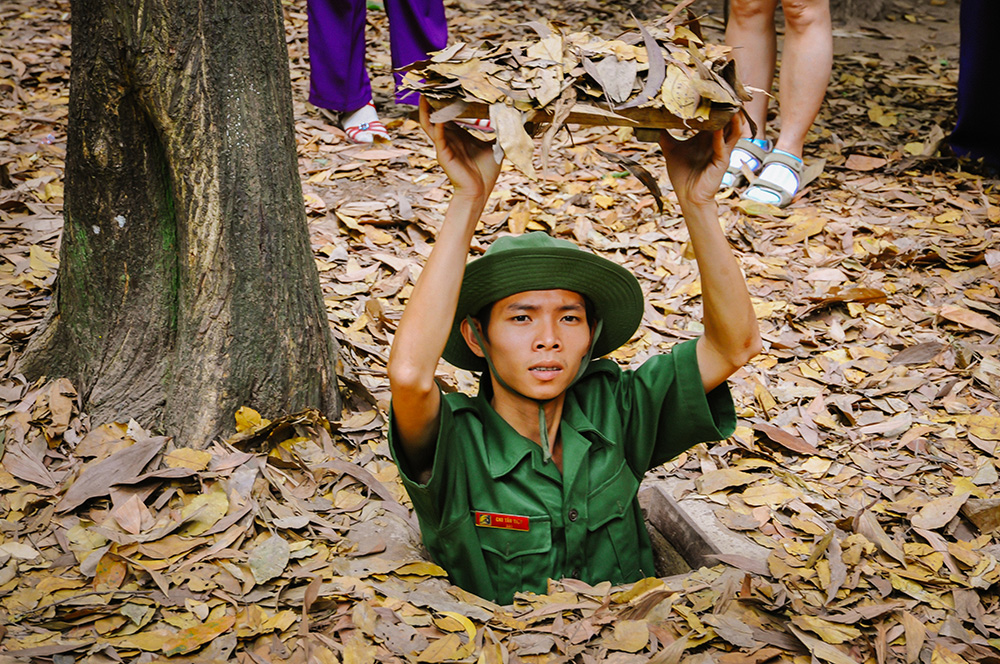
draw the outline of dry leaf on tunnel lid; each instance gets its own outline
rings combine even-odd
[[[661,48],[656,40],[642,24],[637,21],[639,29],[642,35],[647,56],[648,64],[648,74],[642,90],[639,96],[619,108],[623,109],[640,106],[654,99],[662,86],[666,73],[666,65]]]
[[[597,62],[595,67],[596,75],[600,77],[598,80],[610,100],[616,104],[626,101],[632,93],[637,73],[637,66],[635,60],[619,60],[616,56],[610,55]],[[593,76],[594,72],[588,71]],[[584,59],[585,63],[590,61]]]
[[[508,160],[519,170],[526,175],[532,178],[536,177],[532,161],[534,146],[530,137],[525,130],[523,113],[512,106],[501,103],[490,104],[490,119],[496,132],[498,143]]]
[[[670,62],[666,68],[665,79],[660,94],[660,98],[666,109],[678,117],[688,119],[696,117],[701,99],[700,94],[693,88],[688,75],[683,68]]]

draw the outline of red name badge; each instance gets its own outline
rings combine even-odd
[[[482,512],[475,512],[475,525],[479,527],[483,527],[505,529],[521,531],[530,531],[530,518],[526,516],[511,515],[505,514]]]

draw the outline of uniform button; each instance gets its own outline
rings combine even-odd
[[[575,522],[577,519],[579,515],[578,511],[575,509],[571,509],[568,513],[568,517],[571,522]]]

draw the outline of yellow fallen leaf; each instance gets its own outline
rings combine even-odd
[[[775,314],[784,311],[787,307],[787,302],[779,300],[760,300],[752,302],[755,313],[755,315],[758,319],[769,318]]]
[[[786,485],[778,483],[773,483],[762,485],[754,486],[747,489],[742,493],[743,500],[748,504],[754,506],[759,506],[766,505],[772,507],[778,507],[792,500],[801,496],[800,492]]]
[[[461,648],[458,649],[455,655],[455,659],[463,659],[472,653],[475,647],[475,643],[477,630],[474,624],[467,617],[456,612],[450,612],[446,611],[442,613],[439,619],[435,619],[435,624],[439,626],[442,630],[451,632],[464,631],[467,637],[466,641]],[[450,629],[442,625],[447,625],[451,627]],[[440,619],[441,623],[437,622]]]
[[[603,209],[609,209],[615,205],[615,200],[613,197],[602,194],[596,194],[592,199],[594,203]]]
[[[261,633],[265,633],[273,631],[282,632],[286,630],[295,623],[298,618],[297,614],[293,611],[289,610],[284,610],[279,612],[275,615],[265,620],[262,625]]]
[[[395,574],[400,575],[430,576],[447,577],[447,572],[442,568],[434,563],[423,561],[405,564],[395,570]]]
[[[774,240],[774,244],[783,245],[787,245],[796,244],[814,235],[821,233],[825,227],[827,219],[816,216],[808,216],[796,214],[789,217],[787,221],[793,223],[792,227],[784,237],[780,237]]]
[[[831,644],[839,644],[855,640],[861,637],[862,631],[848,625],[830,622],[815,616],[800,615],[792,617],[792,622],[801,629],[810,631],[816,634],[824,641]]]
[[[122,637],[115,637],[107,639],[108,644],[120,649],[125,648],[130,648],[142,650],[148,652],[153,652],[160,651],[165,641],[174,635],[164,629],[154,629],[152,630],[146,630],[130,635]]]
[[[615,623],[613,635],[605,644],[609,649],[635,653],[645,648],[649,641],[649,628],[646,620],[620,620]]]
[[[893,588],[910,596],[916,599],[930,604],[933,608],[940,609],[953,610],[955,607],[948,603],[947,596],[939,596],[928,591],[920,584],[905,578],[897,574],[890,572],[889,576],[891,584]]]
[[[628,590],[616,594],[612,596],[613,603],[623,604],[631,601],[651,590],[662,587],[664,583],[661,579],[654,577],[646,577],[637,582]]]
[[[876,123],[883,127],[887,127],[895,125],[898,119],[897,114],[888,112],[878,105],[875,105],[869,108],[868,115],[871,121]]]
[[[183,630],[164,640],[160,649],[167,657],[190,652],[211,641],[231,628],[235,622],[235,615],[229,614],[227,605],[220,605],[213,611],[209,618],[203,624]]]
[[[360,630],[352,630],[347,637],[343,638],[343,648],[342,655],[344,664],[374,664],[376,655],[378,651],[376,647],[368,642]]]
[[[197,617],[200,621],[204,621],[208,619],[210,608],[208,604],[189,597],[185,599],[184,605],[186,609]]]
[[[245,638],[259,635],[264,631],[263,626],[269,617],[266,611],[256,604],[248,604],[246,608],[237,615],[235,623],[238,638]]]
[[[952,209],[937,215],[934,219],[935,222],[943,224],[956,222],[962,218],[963,214],[961,211]]]
[[[434,641],[421,653],[416,658],[417,661],[432,664],[436,664],[448,661],[452,661],[463,658],[461,654],[465,649],[461,639],[457,634],[451,633],[443,637]]]
[[[186,468],[191,470],[200,471],[206,469],[212,457],[212,453],[202,450],[197,450],[190,448],[179,448],[164,456],[164,461],[167,466],[174,468]]]
[[[731,469],[720,469],[706,473],[694,481],[699,494],[709,494],[729,488],[749,484],[758,479],[757,475]]]
[[[241,433],[262,428],[270,424],[270,421],[264,418],[256,411],[248,407],[244,406],[237,410],[235,416],[237,432]]]
[[[823,660],[832,664],[858,664],[856,660],[841,650],[819,639],[813,638],[794,626],[789,626],[789,630],[801,641],[815,658]]]
[[[60,199],[64,197],[64,188],[61,183],[54,182],[50,183],[46,183],[44,190],[44,200],[47,201],[54,199]]]
[[[931,655],[931,664],[968,664],[968,661],[939,643],[935,647]]]
[[[969,415],[965,421],[969,433],[979,438],[992,441],[1000,441],[1000,417],[982,414],[983,415]]]
[[[70,544],[70,549],[74,554],[80,563],[92,552],[102,547],[107,543],[107,539],[102,535],[89,527],[89,524],[81,523],[76,524],[68,530],[66,534]]]
[[[58,259],[52,254],[39,245],[32,245],[29,250],[29,265],[32,271],[35,276],[44,278],[54,269],[58,267]]]
[[[182,510],[181,515],[185,521],[190,520],[184,527],[180,534],[189,537],[194,537],[203,533],[211,528],[223,517],[227,514],[229,507],[229,501],[222,483],[216,483],[209,492],[197,495]]]

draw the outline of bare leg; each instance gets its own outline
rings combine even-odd
[[[786,26],[780,77],[780,105],[781,129],[776,148],[801,158],[806,135],[817,115],[824,98],[832,68],[832,30],[829,0],[782,0]]]
[[[726,32],[726,43],[733,47],[738,72],[743,84],[769,92],[773,81],[776,58],[776,33],[774,23],[774,16],[778,0],[731,0],[728,26]],[[757,126],[757,133],[753,138],[764,139],[769,98],[759,91],[745,107]],[[749,127],[746,132],[749,138]]]

